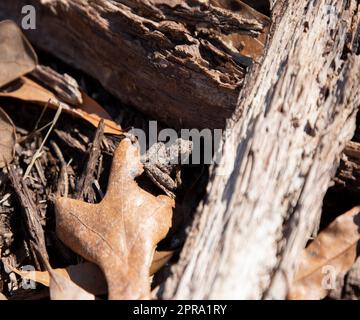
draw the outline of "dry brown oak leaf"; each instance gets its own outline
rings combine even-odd
[[[116,149],[110,174],[107,193],[99,204],[90,204],[77,200],[66,198],[58,198],[55,203],[56,213],[56,233],[63,242],[74,251],[86,259],[99,265],[104,273],[108,286],[109,299],[150,299],[150,269],[156,244],[165,237],[171,225],[174,202],[171,198],[161,195],[156,197],[140,188],[134,179],[143,172],[140,156],[139,148],[128,139],[124,139]]]
[[[316,300],[325,298],[331,289],[335,289],[338,284],[336,280],[343,278],[346,273],[350,270],[357,256],[357,246],[360,239],[359,225],[360,213],[360,206],[357,206],[347,212],[339,216],[310,243],[302,253],[300,257],[298,269],[293,282],[289,289],[288,299],[295,300]]]

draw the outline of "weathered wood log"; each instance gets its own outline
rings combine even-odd
[[[342,149],[354,133],[356,111],[360,103],[359,80],[360,63],[359,50],[359,2],[354,0],[347,1],[327,0],[314,1],[301,0],[297,1],[277,1],[275,8],[282,18],[274,26],[274,32],[261,67],[253,69],[241,94],[237,111],[228,127],[228,131],[222,151],[223,165],[214,166],[206,198],[200,207],[179,261],[172,269],[172,274],[160,292],[160,298],[252,298],[285,298],[299,254],[319,220],[323,197],[336,170]],[[224,169],[230,170],[230,176],[223,175]]]
[[[235,109],[239,92],[248,66],[262,54],[265,30],[270,20],[239,1],[239,13],[221,7],[219,1],[181,0],[139,0],[135,1],[123,0],[112,1],[60,0],[45,1],[33,0],[0,1],[0,19],[12,19],[20,23],[22,18],[21,9],[23,5],[33,5],[36,10],[36,30],[27,30],[27,35],[34,44],[98,79],[106,89],[126,103],[131,104],[147,114],[175,127],[222,128]],[[244,49],[244,42],[250,42],[251,51]]]

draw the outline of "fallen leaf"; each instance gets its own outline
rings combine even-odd
[[[16,136],[15,127],[11,119],[4,110],[0,106],[0,168],[2,168],[12,161],[14,156],[14,149],[16,142]]]
[[[107,284],[105,279],[103,273],[96,264],[89,262],[85,262],[75,265],[71,265],[65,268],[61,268],[53,269],[53,271],[72,281],[72,282],[86,291],[94,295],[102,295],[107,293]],[[34,281],[48,287],[50,286],[50,275],[49,271],[31,271],[19,270],[10,266],[9,267],[11,270],[20,276],[25,279]],[[170,260],[174,253],[174,251],[155,251],[154,257],[152,263],[150,270],[150,275],[152,275],[158,271]]]
[[[156,197],[140,188],[134,179],[144,171],[140,159],[139,147],[126,138],[122,140],[115,152],[111,169],[107,193],[99,204],[91,204],[67,198],[60,198],[55,201],[56,223],[56,232],[59,238],[69,247],[87,260],[96,263],[104,273],[108,286],[109,299],[148,299],[150,295],[150,278],[149,273],[156,245],[166,236],[171,225],[174,201],[167,196],[161,195]]]
[[[289,291],[288,295],[288,299],[307,299],[316,300],[324,298],[332,288],[331,285],[336,283],[336,278],[347,272],[352,266],[356,257],[356,247],[360,237],[359,227],[360,225],[360,207],[355,207],[337,218],[323,231],[318,236],[315,240],[313,240],[303,252],[300,258],[299,267]]]
[[[6,263],[6,267],[13,272],[19,275],[24,279],[31,280],[48,287],[50,292],[50,298],[53,300],[95,300],[95,294],[102,294],[106,293],[106,282],[100,269],[95,264],[86,262],[78,265],[70,266],[65,269],[52,269],[48,262],[48,271],[33,271],[19,270]]]
[[[78,286],[88,292],[92,294],[97,295],[105,294],[107,291],[107,286],[106,281],[102,272],[96,264],[87,262],[76,265],[71,265],[65,268],[61,268],[53,269],[53,272],[57,273],[70,280]],[[29,271],[19,270],[15,268],[11,268],[11,270],[22,277],[22,278],[34,281],[48,287],[50,286],[50,275],[49,271]]]
[[[25,37],[20,29],[13,21],[6,20],[1,22],[0,23],[0,87],[1,87],[30,72],[37,66],[37,57],[35,52],[29,42]]]
[[[77,285],[71,280],[60,273],[52,271],[50,271],[50,299],[53,300],[95,300],[95,296],[86,291],[82,288]]]
[[[22,77],[15,83],[14,83],[12,88],[8,88],[0,93],[0,97],[5,97],[18,99],[24,101],[32,102],[43,106],[47,104],[51,109],[57,109],[59,105],[58,100],[53,93],[30,79],[26,77]],[[85,120],[97,128],[101,119],[104,119],[105,126],[104,131],[105,133],[118,135],[122,133],[122,131],[116,123],[111,120],[111,116],[95,101],[89,97],[83,92],[83,104],[76,107],[71,107],[63,102],[62,105],[64,111]]]

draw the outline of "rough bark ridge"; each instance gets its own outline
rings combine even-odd
[[[226,120],[234,111],[247,67],[261,54],[265,37],[261,32],[268,23],[268,19],[244,4],[240,4],[239,14],[228,10],[217,0],[204,1],[196,0],[118,0],[114,1],[104,0],[54,0],[48,1],[32,0],[0,1],[0,19],[12,19],[20,23],[22,6],[29,4],[35,6],[37,17],[36,30],[29,30],[27,34],[32,42],[41,48],[52,53],[68,63],[83,70],[99,80],[104,87],[124,102],[135,106],[142,111],[175,127],[190,127],[223,128]],[[253,54],[242,47],[244,42],[251,43],[251,36]]]
[[[359,82],[360,59],[359,50],[359,3],[355,1],[321,0],[317,1],[299,0],[288,3],[277,25],[262,65],[252,73],[240,97],[239,104],[233,120],[229,124],[223,150],[223,164],[213,168],[212,178],[208,188],[208,196],[200,208],[178,264],[173,267],[173,276],[166,282],[160,298],[184,298],[188,299],[221,298],[284,298],[296,264],[296,259],[318,221],[324,195],[337,167],[341,151],[354,132],[356,111],[360,103]],[[278,1],[277,6],[283,7],[286,2]]]

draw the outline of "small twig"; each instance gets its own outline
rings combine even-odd
[[[39,251],[36,249],[37,247],[34,241],[30,240],[29,241],[29,248],[33,257],[33,261],[37,270],[41,270],[41,265],[39,261]]]
[[[8,193],[4,195],[0,201],[0,205],[1,205],[5,202],[11,197],[11,193]]]
[[[98,180],[95,180],[94,183],[94,185],[96,189],[97,190],[101,200],[103,199],[105,195],[104,194],[102,191],[99,183]]]
[[[25,143],[24,142],[29,140],[33,138],[34,136],[35,135],[41,132],[50,126],[51,126],[52,122],[48,123],[42,127],[38,129],[37,130],[32,132],[21,139],[19,139],[18,143],[21,144]]]
[[[38,158],[35,162],[35,166],[36,170],[38,173],[39,178],[41,183],[44,185],[42,186],[46,186],[46,179],[43,169],[39,160]]]
[[[45,113],[48,108],[50,102],[50,98],[48,101],[49,102],[47,102],[42,110],[42,111],[38,119],[32,132],[35,132],[38,128],[39,124],[43,117]]]
[[[50,125],[52,124],[50,123],[49,123],[38,130],[38,126],[43,117],[45,113],[48,108],[49,102],[50,104],[51,99],[50,98],[43,108],[41,113],[35,125],[33,130],[29,133],[27,131],[26,136],[21,139],[20,139],[19,143],[23,143],[23,142],[28,140],[32,138],[36,133],[40,132],[45,128]],[[19,128],[20,130],[22,129],[20,128]]]
[[[68,132],[63,131],[59,129],[54,129],[54,133],[66,144],[71,148],[83,154],[86,153],[86,146],[81,142],[77,139],[75,138]]]
[[[54,118],[48,131],[42,143],[35,153],[25,173],[24,178],[24,179],[28,178],[33,166],[34,166],[35,162],[41,155],[42,150],[49,136],[57,122],[59,118],[62,111],[62,106],[60,102],[59,105],[59,106]]]
[[[68,197],[69,187],[69,183],[68,179],[67,166],[68,166],[64,159],[63,155],[59,147],[54,141],[50,141],[50,143],[59,160],[61,165],[61,169],[60,176],[58,181],[57,192],[64,197]],[[63,192],[61,192],[62,188],[61,189],[62,185],[64,187]]]
[[[91,147],[90,147],[88,160],[85,168],[79,181],[77,188],[76,199],[85,199],[89,198],[89,194],[90,194],[94,179],[96,167],[98,163],[101,152],[101,143],[103,139],[104,135],[104,122],[105,121],[101,120],[95,135],[94,140]],[[96,195],[93,195],[94,200]],[[87,199],[90,201],[93,199]]]
[[[101,155],[100,155],[99,160],[96,176],[96,181],[100,181],[100,177],[102,172],[103,164],[103,156]]]

